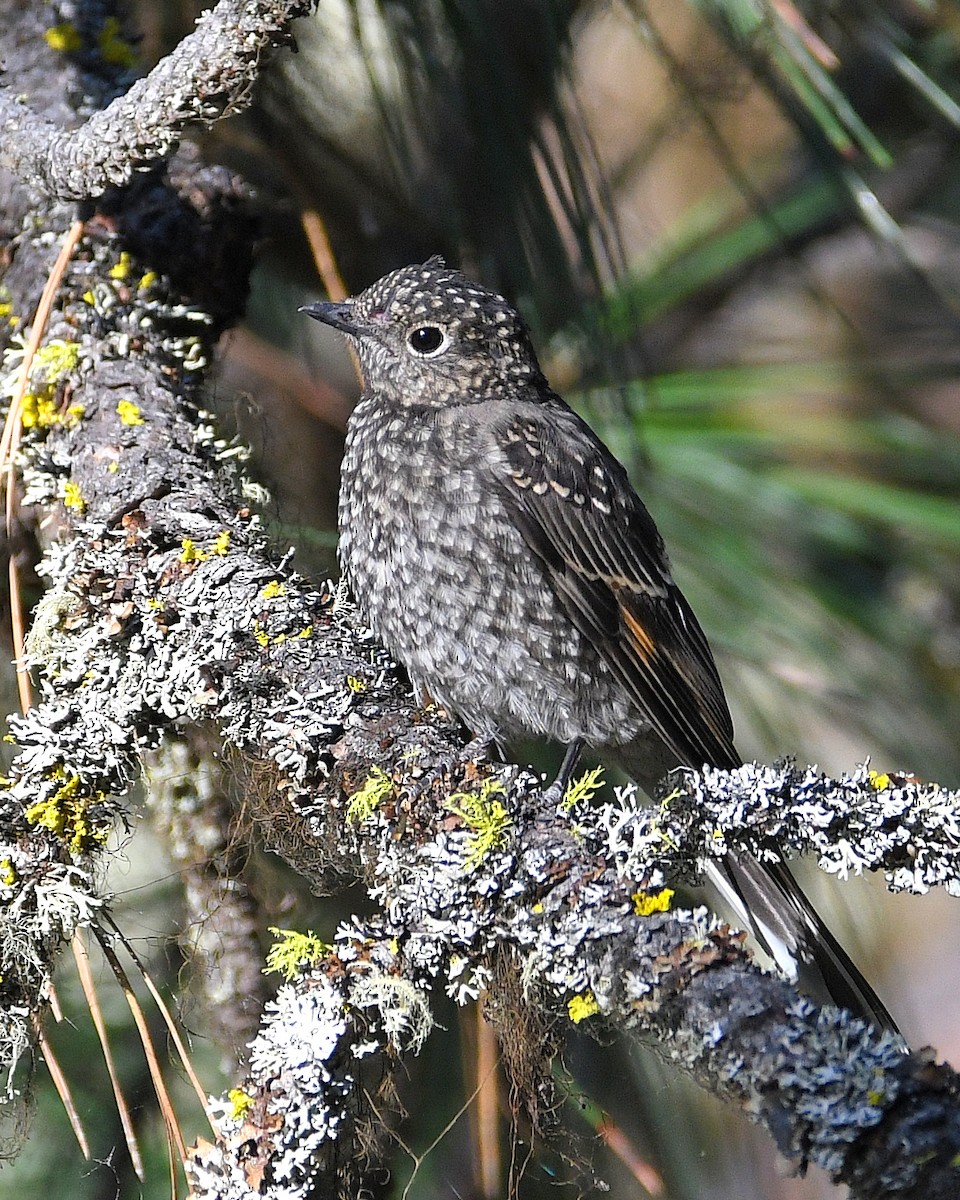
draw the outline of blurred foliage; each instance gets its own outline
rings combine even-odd
[[[350,291],[401,264],[441,252],[521,303],[556,385],[584,411],[632,471],[672,550],[677,573],[719,654],[744,754],[790,754],[844,768],[866,753],[954,785],[960,777],[960,173],[960,6],[950,0],[596,0],[321,0],[317,15],[297,27],[298,54],[275,59],[251,116],[216,126],[207,151],[238,166],[261,186],[266,242],[250,309],[253,328],[278,351],[292,349],[343,391],[353,386],[343,350],[294,313],[298,302],[320,290],[299,217],[307,209],[320,216]],[[659,1168],[676,1200],[833,1195],[809,1180],[793,1189],[774,1175],[768,1146],[744,1137],[742,1122],[643,1055],[573,1039],[567,1059],[577,1085],[615,1112],[633,1146]],[[260,398],[244,429],[256,439],[276,495],[276,531],[330,527],[336,438],[325,428],[318,448],[294,431],[296,403],[280,387],[288,358],[267,385],[227,342],[220,402],[229,415],[236,386]],[[454,1033],[443,1034],[409,1067],[407,1145],[427,1147],[465,1103]],[[410,1196],[474,1193],[471,1139],[459,1121],[419,1166]],[[546,1195],[591,1148],[572,1144],[534,1149],[520,1194]],[[189,27],[196,9],[139,0],[149,48],[158,56]],[[624,1165],[598,1149],[594,1167],[619,1197],[642,1194]],[[60,1166],[63,1191],[48,1168],[28,1175],[52,1196],[73,1194],[74,1171]],[[525,1162],[527,1146],[511,1142],[504,1123],[504,1155]],[[889,922],[874,922],[874,945],[887,942]],[[142,1194],[163,1193],[162,1171]]]

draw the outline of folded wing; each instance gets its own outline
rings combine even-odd
[[[677,758],[677,765],[732,767],[740,762],[733,744],[732,723],[710,649],[698,621],[671,576],[662,540],[647,510],[630,487],[625,472],[584,423],[560,401],[542,412],[534,405],[496,430],[505,465],[501,487],[526,543],[543,564],[552,585],[573,622],[616,673],[639,709]]]

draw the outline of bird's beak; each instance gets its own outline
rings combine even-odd
[[[358,331],[353,312],[353,305],[351,301],[341,302],[334,302],[326,301],[303,306],[298,310],[323,323],[348,335],[356,336]]]

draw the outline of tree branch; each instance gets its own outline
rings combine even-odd
[[[0,165],[16,174],[23,182],[53,199],[64,201],[89,199],[128,182],[134,174],[168,157],[187,126],[211,123],[248,106],[262,55],[269,47],[289,42],[289,21],[310,11],[310,0],[221,0],[199,18],[195,31],[183,41],[147,75],[77,128],[70,129],[31,110],[16,89],[0,86]]]
[[[530,774],[508,767],[466,797],[411,799],[390,786],[372,809],[355,795],[337,840],[363,862],[384,915],[375,922],[341,928],[334,953],[304,966],[302,978],[282,990],[254,1044],[240,1110],[222,1105],[219,1147],[201,1146],[192,1159],[191,1178],[198,1197],[243,1196],[253,1179],[266,1196],[325,1194],[362,1187],[363,1176],[341,1141],[369,1109],[369,1077],[358,1061],[373,1056],[382,1072],[396,1052],[417,1047],[430,1020],[424,1012],[431,983],[437,976],[460,1003],[489,987],[493,957],[506,953],[526,982],[529,1003],[641,1033],[679,1066],[769,1129],[782,1152],[802,1166],[815,1161],[859,1198],[955,1196],[960,1133],[957,1077],[837,1009],[818,1009],[785,982],[756,970],[736,934],[703,911],[648,912],[662,902],[662,876],[653,836],[637,844],[637,821],[651,833],[656,817],[634,808],[630,796],[570,813],[542,808],[538,783]],[[494,823],[500,834],[482,856],[477,846]],[[502,1018],[518,1026],[522,1014],[507,1012]]]
[[[365,878],[382,915],[340,930],[333,953],[304,955],[302,975],[280,991],[254,1044],[245,1096],[224,1106],[218,1145],[194,1153],[193,1179],[199,1196],[299,1196],[351,1187],[364,1177],[355,1138],[401,1052],[415,1051],[429,1028],[428,989],[437,978],[460,1000],[492,984],[492,960],[502,956],[522,974],[529,1000],[557,1019],[604,1021],[640,1033],[709,1087],[764,1124],[796,1163],[818,1162],[862,1198],[953,1197],[960,1189],[957,1077],[835,1009],[818,1010],[784,982],[757,970],[736,934],[703,911],[669,911],[666,881],[691,873],[704,854],[759,846],[768,837],[813,849],[837,870],[860,864],[887,869],[897,886],[956,885],[955,796],[902,777],[887,784],[862,771],[838,782],[792,767],[684,774],[659,810],[640,808],[628,790],[595,807],[544,810],[538,779],[515,767],[455,763],[464,739],[441,714],[416,709],[399,675],[332,587],[313,588],[271,555],[256,522],[237,447],[222,442],[196,401],[218,330],[234,316],[237,294],[183,290],[162,258],[141,258],[117,229],[144,229],[140,203],[168,233],[180,217],[213,263],[231,255],[237,212],[213,202],[209,222],[189,222],[186,203],[224,198],[225,180],[186,165],[183,190],[131,188],[113,201],[124,220],[92,221],[62,286],[54,321],[29,378],[34,418],[24,451],[28,498],[60,516],[65,535],[46,556],[50,590],[38,611],[29,649],[40,673],[40,703],[11,725],[20,747],[9,786],[0,793],[0,1054],[10,1073],[33,1035],[57,952],[77,926],[97,919],[96,866],[144,751],[186,721],[209,720],[243,753],[273,763],[276,784],[260,801],[260,816],[274,845],[316,887],[337,875]],[[11,242],[6,280],[16,315],[28,317],[65,214],[54,212]],[[414,787],[445,767],[444,786]],[[140,240],[159,256],[165,239]],[[186,110],[178,92],[167,111]]]

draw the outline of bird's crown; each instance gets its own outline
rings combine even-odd
[[[444,260],[436,255],[422,264],[409,266],[390,272],[354,299],[354,312],[373,337],[388,337],[408,357],[447,375],[454,365],[464,372],[473,386],[482,386],[484,376],[521,380],[541,375],[525,322],[503,296],[467,278],[462,272],[446,266]]]

